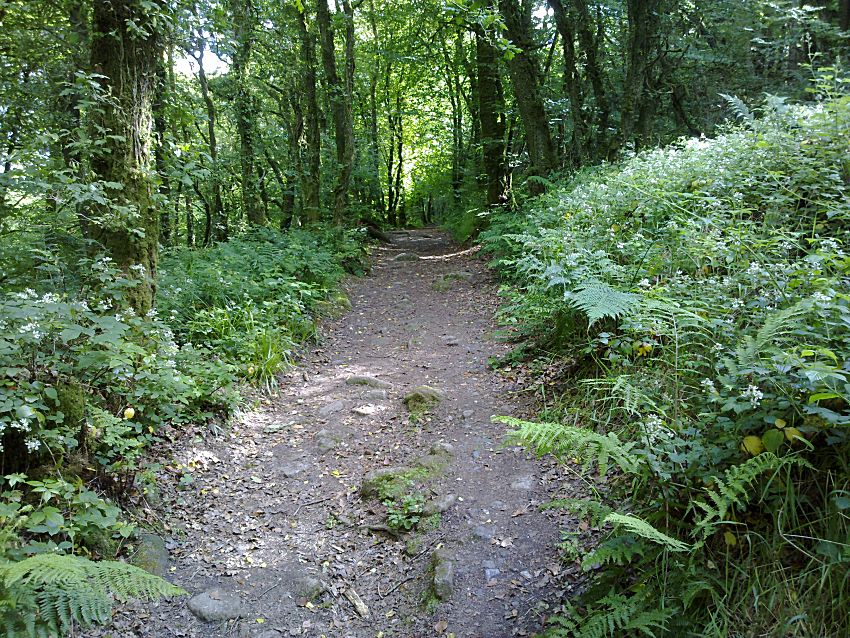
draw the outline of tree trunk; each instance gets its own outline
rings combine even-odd
[[[354,152],[352,120],[350,106],[350,97],[347,93],[348,78],[344,84],[338,73],[335,53],[334,32],[327,0],[317,0],[317,18],[319,27],[323,66],[328,90],[331,110],[334,126],[337,167],[337,179],[334,191],[334,221],[339,224],[344,220],[348,205],[348,190],[353,167]],[[346,1],[346,20],[352,20],[350,29],[353,29],[353,12]],[[346,41],[348,46],[353,47],[353,30],[349,37],[347,28]],[[353,67],[353,49],[351,63]]]
[[[480,28],[476,31],[476,58],[478,82],[478,111],[479,115],[484,169],[487,181],[487,206],[504,204],[506,198],[505,117],[504,99],[498,63],[499,57],[497,51]]]
[[[102,144],[101,151],[93,154],[90,167],[96,179],[120,186],[103,188],[112,205],[96,206],[90,211],[89,236],[104,248],[117,266],[139,283],[127,291],[127,302],[139,315],[145,315],[154,304],[159,229],[159,216],[153,201],[149,171],[152,131],[152,102],[156,88],[156,69],[163,52],[158,26],[163,22],[164,0],[93,0],[93,33],[91,49],[91,67],[98,74],[101,89],[113,98],[91,111],[92,129]]]
[[[517,105],[525,131],[531,166],[531,174],[545,176],[557,167],[557,157],[550,131],[541,93],[540,75],[537,63],[532,52],[534,44],[532,36],[531,12],[532,2],[522,7],[519,0],[499,0],[499,8],[505,23],[507,37],[520,49],[507,63]],[[532,183],[531,190],[539,194],[543,189]]]
[[[643,130],[647,121],[651,60],[652,53],[656,45],[661,0],[627,0],[628,22],[628,57],[622,104],[619,138],[620,148],[634,138],[637,149],[644,143],[647,131]]]
[[[317,94],[316,65],[315,47],[312,35],[307,29],[305,11],[297,11],[297,22],[301,44],[301,55],[303,63],[303,84],[302,89],[305,102],[305,115],[306,169],[302,174],[302,187],[303,209],[308,221],[319,221],[321,212],[320,186],[321,136],[319,122],[319,110]]]
[[[216,133],[216,124],[217,114],[215,104],[209,92],[208,81],[203,64],[205,42],[202,37],[197,37],[198,54],[194,56],[198,66],[198,77],[202,98],[206,107],[209,152],[212,163],[211,172],[211,183],[212,195],[211,214],[213,226],[212,231],[212,239],[217,242],[226,241],[228,234],[228,221],[224,209],[221,192],[221,180]]]
[[[255,17],[250,3],[243,0],[232,0],[233,12],[234,33],[236,44],[232,67],[236,82],[236,96],[234,104],[236,127],[240,142],[240,154],[242,197],[243,209],[250,225],[265,225],[267,220],[259,201],[259,192],[255,167],[254,130],[253,118],[255,111],[252,94],[248,85],[248,68],[253,46]]]
[[[164,57],[160,57],[156,70],[156,85],[152,107],[153,112],[155,137],[154,156],[154,162],[159,180],[160,236],[161,243],[167,246],[171,239],[171,219],[169,203],[170,197],[170,184],[168,172],[167,143],[166,137],[167,129],[166,98],[168,89],[167,70]]]
[[[378,112],[377,91],[381,68],[381,59],[379,55],[375,55],[371,66],[369,92],[369,160],[371,179],[372,200],[376,203],[380,217],[384,218],[386,214],[386,202],[381,184],[380,169],[380,151],[378,125]],[[370,0],[369,9],[369,19],[374,45],[379,48],[380,42],[374,4],[374,0]]]

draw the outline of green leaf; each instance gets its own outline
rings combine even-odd
[[[763,434],[762,439],[764,446],[768,451],[775,454],[782,445],[785,439],[784,433],[778,429],[771,429]]]

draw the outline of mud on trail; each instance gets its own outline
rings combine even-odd
[[[509,383],[488,367],[488,357],[505,353],[508,347],[493,338],[496,287],[481,258],[452,244],[444,233],[430,230],[394,233],[394,244],[377,249],[371,274],[349,284],[352,311],[324,326],[322,343],[282,381],[279,394],[217,436],[205,432],[177,442],[158,479],[163,497],[165,548],[147,550],[171,580],[195,596],[122,609],[102,636],[223,636],[402,637],[496,638],[534,635],[561,600],[573,577],[558,561],[562,514],[538,506],[571,490],[556,467],[521,450],[501,446],[506,426],[491,422],[491,416],[522,413]],[[404,398],[419,385],[427,388],[405,405]]]

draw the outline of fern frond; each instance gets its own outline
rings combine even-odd
[[[565,509],[579,517],[584,518],[590,517],[590,524],[596,526],[601,525],[607,515],[613,511],[610,508],[601,503],[594,500],[575,498],[564,498],[551,501],[543,505],[540,509]]]
[[[584,572],[599,566],[615,564],[621,566],[631,563],[635,558],[645,556],[648,547],[644,542],[632,535],[618,535],[602,541],[588,554],[584,558],[581,565]]]
[[[745,507],[756,495],[755,484],[766,474],[770,473],[772,478],[785,469],[795,466],[813,468],[806,460],[798,456],[778,456],[769,452],[764,452],[730,468],[724,474],[724,479],[715,478],[716,489],[705,491],[711,504],[701,501],[695,501],[693,505],[706,513],[697,523],[694,534],[701,534],[703,539],[711,535],[717,525],[725,521],[730,510],[737,507]]]
[[[586,613],[580,615],[573,605],[566,604],[570,616],[560,616],[551,620],[553,627],[546,635],[561,638],[618,638],[625,636],[640,634],[645,636],[654,637],[664,630],[666,622],[674,613],[674,609],[662,609],[652,606],[650,602],[636,596],[628,597],[620,594],[610,593],[588,609]]]
[[[807,314],[808,310],[803,302],[794,305],[770,315],[755,336],[746,336],[743,342],[736,348],[737,364],[745,368],[754,366],[759,362],[766,351],[778,341],[787,338],[793,337],[792,330],[796,327],[795,320]]]
[[[642,519],[627,514],[611,513],[605,518],[605,522],[626,528],[629,532],[659,545],[670,551],[679,552],[685,552],[691,549],[689,545],[679,540],[669,536],[658,530],[647,522]]]
[[[506,424],[516,429],[507,433],[506,440],[508,444],[517,444],[532,448],[541,455],[550,453],[558,457],[567,456],[575,457],[583,463],[585,472],[596,465],[600,475],[604,476],[612,463],[625,473],[636,473],[644,462],[641,458],[631,453],[634,443],[622,442],[614,432],[603,435],[588,429],[554,423],[534,423],[510,417],[500,416],[492,420]]]
[[[626,315],[631,312],[637,307],[640,297],[636,294],[619,291],[604,283],[596,280],[591,280],[581,284],[573,291],[565,295],[568,303],[586,315],[590,326],[600,319],[609,318],[616,318]]]
[[[596,401],[603,403],[612,401],[616,402],[616,408],[630,415],[641,415],[650,412],[663,414],[663,410],[651,396],[631,382],[631,376],[623,374],[618,376],[593,379],[585,379],[579,382],[583,386],[590,387],[595,390]]]
[[[155,599],[159,597],[186,594],[183,590],[135,566],[113,561],[93,561],[77,556],[54,554],[43,554],[0,566],[0,581],[13,608],[18,612],[27,610],[23,628],[20,622],[10,621],[8,614],[3,620],[8,629],[9,623],[18,628],[10,634],[28,636],[65,635],[76,624],[84,626],[108,621],[111,615],[113,599],[124,601],[132,598]]]
[[[722,93],[718,94],[723,98],[734,115],[743,122],[751,123],[755,121],[755,117],[753,113],[741,99],[736,96]]]

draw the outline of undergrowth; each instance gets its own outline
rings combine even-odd
[[[609,477],[600,500],[562,502],[579,517],[605,530],[597,545],[585,548],[586,587],[553,622],[548,635],[577,637],[664,636],[840,637],[850,634],[850,434],[850,257],[846,251],[850,224],[849,99],[842,95],[844,82],[827,72],[818,87],[823,101],[801,107],[771,96],[755,115],[713,139],[693,139],[584,172],[515,213],[496,214],[481,238],[505,279],[503,319],[524,340],[572,362],[573,385],[547,413],[549,423],[513,422],[512,439]]]

